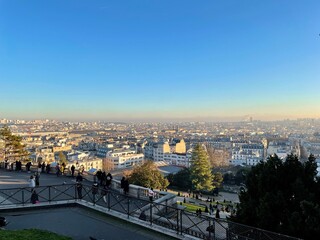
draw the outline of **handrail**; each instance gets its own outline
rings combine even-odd
[[[185,234],[202,239],[259,239],[295,240],[298,238],[289,237],[284,235],[263,230],[221,219],[215,219],[211,217],[203,215],[196,215],[171,204],[171,195],[165,195],[166,201],[159,202],[155,201],[151,202],[143,198],[139,198],[129,195],[125,195],[113,189],[106,190],[101,188],[93,189],[92,186],[85,184],[81,185],[81,194],[76,184],[64,184],[60,185],[43,186],[34,188],[38,194],[39,204],[32,204],[31,201],[32,188],[28,187],[24,188],[18,188],[0,189],[0,211],[9,208],[36,207],[41,205],[62,203],[66,201],[70,203],[84,203],[89,204],[94,207],[104,208],[106,212],[112,211],[127,215],[128,219],[135,219],[135,222],[143,222],[173,230],[179,235]]]

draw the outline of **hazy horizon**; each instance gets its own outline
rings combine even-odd
[[[103,1],[99,0],[41,1],[36,0],[24,1],[1,0],[0,8],[0,117],[10,119],[60,119],[97,120],[116,119],[120,121],[171,121],[232,121],[240,121],[245,115],[260,120],[275,120],[303,118],[320,118],[320,40],[319,31],[320,27],[319,2],[314,0],[302,1],[295,0],[245,1],[230,0],[222,1],[138,1]]]
[[[14,120],[12,121],[21,120],[29,121],[38,120],[44,120],[76,122],[108,122],[112,123],[116,122],[131,123],[176,123],[199,122],[214,123],[233,122],[237,122],[250,121],[250,119],[253,121],[271,122],[276,121],[284,121],[288,120],[293,121],[298,120],[309,119],[320,120],[320,118],[309,117],[305,117],[279,118],[271,118],[267,119],[255,118],[252,116],[242,116],[225,118],[223,117],[209,118],[211,117],[203,118],[146,118],[106,118],[94,119],[86,118],[88,119],[70,118],[34,118],[30,117],[26,118],[20,117],[22,118],[7,118],[0,116],[0,121],[1,119]]]

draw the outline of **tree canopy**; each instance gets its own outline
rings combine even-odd
[[[149,188],[163,189],[167,188],[169,184],[168,180],[164,178],[164,177],[154,164],[152,161],[146,161],[145,163],[139,166],[135,167],[131,173],[129,178],[129,182],[133,184],[138,185]]]
[[[205,147],[207,152],[209,161],[212,167],[216,168],[217,167],[224,167],[229,165],[229,161],[230,157],[229,151],[227,149],[215,148],[210,144],[209,143],[205,143]]]
[[[59,163],[62,164],[64,163],[66,165],[68,162],[66,157],[64,153],[62,151],[60,152],[59,153]]]
[[[190,169],[186,168],[185,168],[174,174],[170,173],[167,177],[169,181],[171,186],[174,186],[184,190],[191,190],[192,188],[192,184],[190,176]]]
[[[231,219],[234,221],[253,226],[305,239],[317,239],[320,233],[320,200],[320,180],[316,178],[317,170],[317,166],[314,156],[310,155],[309,159],[304,163],[300,162],[297,156],[289,154],[284,162],[276,156],[270,156],[266,162],[262,162],[252,168],[246,177],[246,190],[239,194],[240,202],[238,207],[236,216]]]
[[[4,159],[10,161],[10,162],[18,160],[26,160],[30,157],[28,151],[26,151],[25,147],[22,143],[22,138],[19,136],[13,135],[9,127],[5,126],[0,129],[0,140],[2,140],[3,144],[1,151],[4,157]]]
[[[199,191],[203,190],[210,191],[214,189],[213,182],[213,176],[211,171],[211,167],[209,162],[207,153],[205,149],[199,144],[198,144],[194,147],[191,160],[190,175],[191,180],[192,184],[194,190]]]

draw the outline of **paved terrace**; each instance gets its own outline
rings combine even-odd
[[[60,207],[62,208],[41,209],[10,211],[2,213],[1,216],[5,216],[8,221],[10,222],[7,228],[13,230],[34,228],[46,230],[63,235],[72,237],[75,240],[88,240],[90,236],[99,240],[106,239],[120,240],[131,239],[143,240],[160,239],[175,239],[133,224],[128,224],[128,222],[122,221],[104,214],[100,214],[95,211],[83,208],[75,207]]]
[[[11,205],[22,200],[22,196],[18,193],[16,195],[16,189],[23,188],[28,188],[31,173],[23,172],[8,171],[0,169],[0,188],[2,191],[0,195],[1,208],[0,213],[11,223],[5,228],[14,230],[18,229],[35,228],[47,230],[64,235],[69,236],[76,240],[86,240],[92,237],[99,240],[104,239],[139,239],[143,240],[152,239],[176,239],[171,237],[138,225],[132,224],[115,217],[110,216],[94,210],[86,207],[78,207],[81,205],[70,204],[66,201],[63,201],[64,196],[58,197],[54,200],[61,200],[65,203],[61,205],[43,205],[42,203],[34,205],[27,204],[30,197],[30,192],[25,192],[26,208],[13,209]],[[75,195],[74,186],[75,180],[70,177],[62,176],[58,177],[53,174],[47,174],[43,173],[40,177],[40,187],[36,188],[39,195],[48,197],[48,192],[40,192],[48,186],[62,186],[65,193],[71,196]],[[89,193],[92,181],[84,180],[84,188],[83,192],[85,195],[87,184]],[[136,205],[140,207],[146,205],[146,202],[140,202],[137,198],[135,203],[131,202],[132,208]],[[52,187],[52,195],[61,193],[60,188]],[[105,202],[100,197],[99,202],[105,206]],[[117,211],[124,212],[120,204]],[[87,200],[92,200],[86,196]],[[7,189],[15,189],[12,191]],[[114,204],[113,200],[110,204]]]

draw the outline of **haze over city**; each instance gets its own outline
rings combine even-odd
[[[1,85],[0,104],[1,118],[18,119],[29,119],[42,118],[74,120],[160,121],[237,121],[251,115],[254,119],[269,120],[292,118],[320,118],[320,97],[318,93],[320,85],[320,32],[319,1],[274,0],[270,1],[99,1],[72,1],[0,1],[0,81]]]

